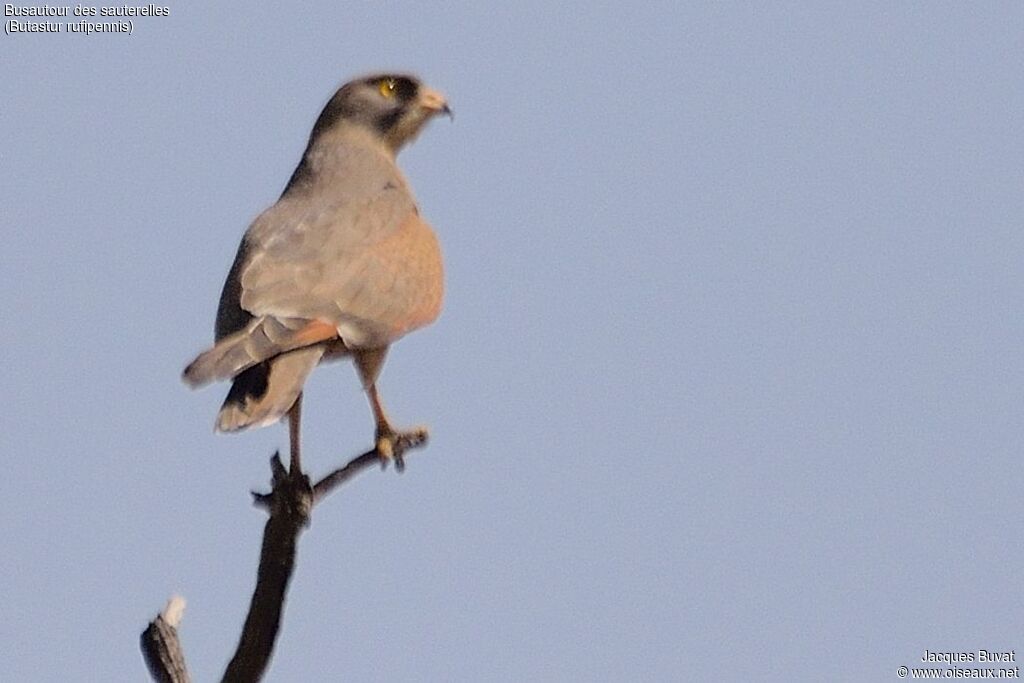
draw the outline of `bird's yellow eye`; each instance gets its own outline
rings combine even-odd
[[[378,85],[380,94],[386,98],[394,97],[396,84],[395,80],[389,78],[387,79],[382,79]]]

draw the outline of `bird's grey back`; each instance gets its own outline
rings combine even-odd
[[[218,339],[247,325],[253,312],[264,313],[279,307],[281,315],[306,315],[313,317],[325,312],[302,307],[300,300],[318,286],[345,278],[345,269],[361,251],[393,235],[405,217],[416,211],[415,200],[390,151],[371,133],[354,127],[339,126],[322,132],[311,141],[282,198],[253,221],[243,239],[222,292],[216,329]]]

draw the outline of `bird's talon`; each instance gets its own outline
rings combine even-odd
[[[428,440],[428,431],[424,426],[405,432],[400,432],[389,430],[378,432],[376,443],[376,451],[382,463],[382,468],[385,468],[388,461],[393,462],[396,470],[401,473],[405,468],[404,453],[408,450],[422,445]]]

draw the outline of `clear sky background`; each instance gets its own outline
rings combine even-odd
[[[370,470],[323,502],[303,538],[269,681],[891,680],[925,651],[1024,650],[1022,411],[1024,320],[1024,11],[1018,3],[687,4],[670,1],[547,7],[544,3],[307,3],[300,9],[170,2],[171,17],[136,19],[134,35],[0,35],[2,407],[0,501],[0,681],[143,680],[138,634],[174,592],[189,600],[180,634],[195,681],[216,680],[236,643],[253,585],[265,513],[250,506],[249,489],[266,487],[269,455],[288,444],[283,425],[231,437],[211,433],[225,385],[192,393],[178,379],[183,365],[210,342],[219,291],[243,230],[282,191],[325,100],[348,78],[385,67],[412,70],[450,97],[456,121],[437,120],[399,160],[445,247],[448,295],[441,319],[393,347],[380,387],[397,424],[429,423],[433,439],[402,475]],[[352,367],[346,363],[319,368],[308,386],[304,429],[306,465],[320,475],[370,446],[373,422]]]

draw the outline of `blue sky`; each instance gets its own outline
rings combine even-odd
[[[0,275],[5,398],[0,443],[8,459],[0,486],[1,680],[141,680],[137,634],[173,592],[189,600],[180,634],[195,680],[216,680],[235,644],[252,589],[264,514],[249,505],[248,490],[266,486],[268,455],[288,442],[283,425],[227,438],[211,432],[225,386],[190,393],[178,379],[184,363],[209,343],[219,289],[246,224],[279,196],[324,101],[349,77],[388,67],[414,71],[449,96],[456,119],[436,121],[399,159],[446,254],[448,300],[438,323],[395,344],[381,379],[382,396],[399,425],[430,424],[433,440],[402,475],[369,471],[322,503],[305,535],[269,680],[888,680],[925,651],[1024,650],[1021,443],[1024,134],[1023,9],[1012,3],[589,4],[577,7],[313,3],[301,10],[170,3],[171,16],[137,20],[133,35],[3,35],[0,50],[4,80]],[[369,446],[373,422],[353,369],[343,362],[315,372],[304,405],[305,462],[321,474]]]

